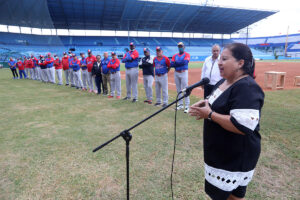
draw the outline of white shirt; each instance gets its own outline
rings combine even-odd
[[[220,77],[219,65],[218,67],[218,62],[220,58],[220,54],[217,59],[213,61],[212,56],[210,56],[206,58],[202,68],[201,80],[202,79],[205,77],[209,78],[210,80],[209,84],[211,85],[215,85],[216,83],[222,79],[221,75]]]

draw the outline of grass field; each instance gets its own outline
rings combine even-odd
[[[36,81],[26,80],[12,80],[10,71],[6,69],[1,69],[0,75],[0,199],[125,199],[125,145],[123,140],[119,139],[96,153],[92,153],[92,149],[119,133],[123,129],[127,128],[157,110],[155,106],[145,105],[141,102],[145,95],[141,84],[139,87],[140,101],[135,104],[127,101],[113,100],[67,87],[41,83]],[[300,89],[284,91],[266,92],[265,105],[263,109],[261,125],[262,145],[262,153],[253,180],[249,185],[246,199],[299,199],[300,193]],[[170,199],[170,172],[173,144],[173,124],[174,110],[170,108],[165,112],[147,122],[134,130],[131,145],[131,199]],[[178,112],[178,118],[177,147],[175,165],[174,184],[176,199],[208,199],[203,190],[204,184],[202,138],[202,122],[190,117],[182,112]],[[170,91],[171,101],[176,93]],[[192,96],[191,101],[196,102],[197,98]],[[126,92],[122,81],[122,92]]]

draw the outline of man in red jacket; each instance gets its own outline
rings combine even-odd
[[[70,73],[69,66],[69,57],[65,51],[63,54],[62,62],[62,66],[64,71],[66,82],[66,86],[70,85],[69,84]]]
[[[94,62],[96,62],[96,57],[93,55],[91,50],[88,50],[88,57],[86,59],[86,64],[88,72],[88,78],[89,92],[93,92],[97,93],[98,91],[95,81],[95,79],[92,75],[92,70]],[[94,89],[94,85],[95,83],[95,87]]]
[[[27,77],[25,70],[25,63],[22,62],[21,59],[18,59],[17,66],[19,70],[20,78],[21,80],[23,77],[24,74],[24,79],[28,78]]]
[[[29,57],[27,58],[26,67],[27,67],[29,72],[28,77],[30,73],[30,79],[34,80],[35,78],[34,77],[34,73],[33,69],[34,65],[33,60]]]
[[[120,62],[115,52],[113,52],[111,53],[112,57],[112,60],[111,58],[106,67],[110,69],[111,75],[110,79],[111,85],[111,92],[110,96],[107,97],[109,98],[113,98],[116,91],[116,99],[120,99],[121,97],[121,84],[120,67]]]
[[[40,58],[39,63],[38,63],[41,69],[41,78],[43,82],[47,82],[49,81],[48,78],[48,73],[47,64],[46,64],[44,56],[41,55]]]
[[[31,58],[33,61],[34,65],[33,70],[34,76],[34,80],[41,80],[40,77],[40,68],[38,64],[38,59],[32,54],[31,53]]]
[[[51,53],[48,53],[47,55],[47,59],[46,57],[45,61],[48,71],[48,81],[54,84],[55,82],[55,69],[53,65],[54,64],[54,60],[52,56],[51,57]]]
[[[58,77],[58,85],[62,85],[63,84],[62,75],[62,63],[57,55],[54,55],[54,63],[57,79]]]

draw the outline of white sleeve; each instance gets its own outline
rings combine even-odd
[[[203,79],[205,74],[206,68],[206,59],[203,65],[201,75],[201,79]]]

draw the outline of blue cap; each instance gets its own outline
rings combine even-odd
[[[144,48],[144,52],[150,52],[149,48]]]

